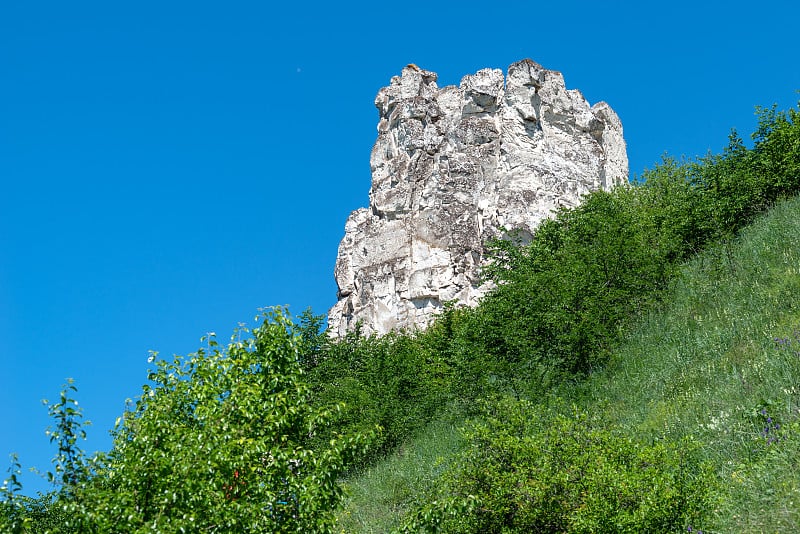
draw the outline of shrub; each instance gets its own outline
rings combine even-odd
[[[646,198],[638,189],[619,188],[611,192],[600,191],[587,196],[578,208],[560,211],[554,219],[543,223],[536,231],[532,243],[520,250],[507,243],[493,243],[492,252],[494,263],[486,272],[499,286],[486,297],[472,319],[469,348],[483,360],[494,361],[503,382],[510,385],[518,379],[541,382],[540,388],[546,388],[549,378],[561,374],[570,377],[587,373],[603,363],[606,350],[624,325],[654,299],[669,279],[674,268],[670,258],[678,256],[673,236],[660,231],[664,221],[656,217]]]
[[[362,454],[371,439],[370,433],[332,438],[325,446],[311,451],[304,442],[325,425],[331,414],[311,407],[299,355],[304,343],[282,309],[274,309],[263,314],[263,323],[251,331],[236,331],[229,346],[222,351],[212,336],[205,339],[206,347],[186,357],[176,357],[171,362],[153,357],[155,366],[139,400],[118,421],[112,449],[93,473],[68,480],[58,499],[69,519],[56,532],[72,529],[82,532],[330,532],[341,494],[336,477],[355,455]],[[68,450],[65,457],[80,465],[79,456]]]
[[[411,334],[393,333],[381,337],[373,336],[366,338],[354,332],[339,340],[330,340],[324,344],[317,358],[317,363],[309,372],[313,393],[311,401],[315,406],[323,407],[343,403],[344,407],[334,415],[328,433],[360,432],[378,426],[382,429],[374,453],[385,452],[426,424],[441,405],[448,380],[442,378],[442,371],[424,342]],[[315,447],[327,441],[329,434],[321,433],[311,444]],[[369,458],[361,457],[361,463]]]
[[[420,504],[403,527],[403,532],[637,532],[675,532],[699,525],[709,505],[711,476],[695,457],[697,445],[688,441],[673,443],[662,441],[644,444],[613,428],[606,428],[585,413],[573,411],[567,415],[549,412],[526,402],[506,400],[493,406],[486,420],[473,425],[466,435],[472,443],[454,469],[445,475],[436,493]]]

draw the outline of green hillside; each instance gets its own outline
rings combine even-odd
[[[714,506],[707,519],[710,532],[792,532],[800,530],[800,450],[798,416],[800,412],[800,198],[777,204],[765,217],[746,229],[733,243],[716,246],[687,264],[662,307],[645,317],[618,347],[608,368],[565,395],[589,411],[602,411],[608,420],[634,434],[678,439],[689,437],[698,443],[703,459],[711,464],[716,478]]]
[[[666,442],[692,449],[708,491],[694,525],[678,526],[684,532],[689,526],[707,532],[795,532],[800,530],[800,448],[798,416],[800,412],[800,197],[778,204],[734,239],[713,247],[683,265],[661,302],[638,320],[611,350],[607,366],[583,380],[562,385],[532,403],[513,402],[492,414],[495,433],[499,423],[515,417],[527,417],[524,427],[489,443],[513,449],[526,439],[558,442],[546,432],[560,415],[575,423],[566,427],[607,428],[643,446]],[[345,483],[352,496],[341,516],[344,529],[363,532],[384,532],[402,523],[404,512],[467,490],[452,487],[453,481],[463,482],[465,466],[455,459],[455,469],[440,480],[434,474],[455,455],[475,461],[474,452],[463,453],[464,442],[455,439],[438,420],[387,458]],[[488,440],[472,434],[471,447],[484,447]],[[448,486],[444,491],[434,487],[438,482]],[[625,530],[609,525],[604,531]],[[509,495],[508,502],[522,505]]]
[[[393,381],[413,375],[420,387],[377,391],[366,373],[335,359],[336,377],[348,376],[349,386],[337,381],[336,392],[371,391],[375,407],[414,407],[413,424],[397,427],[397,417],[378,412],[370,421],[390,425],[383,437],[400,450],[345,481],[351,497],[339,521],[344,531],[383,532],[390,530],[460,532],[665,532],[699,530],[714,532],[797,531],[796,422],[800,384],[799,260],[798,255],[800,200],[780,200],[796,194],[800,176],[800,140],[795,111],[760,110],[761,125],[749,150],[734,132],[725,153],[693,161],[665,160],[634,187],[590,194],[581,205],[542,225],[530,246],[494,243],[494,263],[486,273],[500,285],[476,310],[449,310],[427,333],[364,342],[350,353],[372,353],[381,344],[379,362],[399,353],[410,370],[393,369]],[[441,416],[426,430],[418,424],[434,411],[419,408],[438,404]],[[465,427],[455,438],[445,430]]]

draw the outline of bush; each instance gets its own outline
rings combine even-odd
[[[530,245],[519,250],[508,243],[494,243],[492,253],[494,262],[486,272],[498,286],[482,303],[472,318],[468,336],[469,357],[478,354],[481,362],[493,361],[502,383],[512,386],[518,380],[538,382],[540,390],[546,388],[549,380],[560,375],[571,377],[588,373],[604,363],[606,351],[624,325],[654,300],[670,278],[674,268],[670,259],[679,255],[673,236],[660,231],[665,221],[656,217],[645,196],[637,188],[619,188],[611,192],[600,191],[587,196],[578,208],[560,211],[554,219],[545,222],[538,228]]]
[[[471,445],[454,468],[444,476],[435,494],[420,504],[403,527],[404,532],[450,532],[454,533],[501,532],[675,532],[699,525],[709,507],[711,475],[695,458],[696,444],[689,442],[673,443],[659,441],[646,445],[613,428],[606,428],[585,413],[574,411],[567,415],[549,412],[526,402],[506,400],[494,406],[485,421],[476,424],[466,433]]]
[[[342,493],[336,478],[353,457],[363,453],[372,437],[370,433],[332,438],[324,446],[311,451],[304,443],[324,426],[332,414],[311,407],[300,359],[304,343],[281,308],[264,313],[262,324],[253,330],[236,331],[228,348],[221,351],[213,337],[205,339],[206,347],[186,357],[176,357],[171,361],[158,359],[140,398],[118,421],[112,450],[90,470],[73,470],[57,500],[68,519],[55,532],[75,530],[82,532],[331,532]],[[86,465],[72,449],[64,455],[76,466]]]
[[[321,349],[316,364],[309,372],[313,393],[311,402],[320,408],[343,403],[344,407],[335,413],[328,433],[361,432],[379,426],[381,430],[374,453],[386,452],[426,424],[441,405],[447,380],[442,378],[442,370],[424,341],[410,334],[392,333],[381,337],[373,336],[365,338],[354,332],[339,340],[329,340]],[[313,448],[327,441],[328,434],[322,433],[311,443]],[[359,463],[367,462],[367,457],[358,458]]]

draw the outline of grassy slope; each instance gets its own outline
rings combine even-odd
[[[702,254],[684,267],[684,276],[675,283],[672,295],[628,334],[608,368],[580,384],[556,393],[594,412],[600,411],[642,439],[654,439],[659,435],[679,436],[690,435],[702,443],[706,456],[719,473],[719,499],[704,532],[800,532],[800,427],[800,338],[800,273],[800,198],[777,205],[769,214],[744,231],[737,240]],[[460,448],[454,425],[438,422],[395,454],[359,476],[345,481],[351,495],[340,517],[343,532],[386,532],[398,520],[410,499],[432,481],[443,460]],[[790,338],[780,346],[774,338]]]
[[[446,467],[448,459],[461,450],[463,443],[461,433],[452,419],[445,417],[433,422],[413,440],[401,447],[377,464],[356,475],[344,480],[343,485],[348,495],[343,509],[339,516],[339,527],[342,532],[354,532],[376,534],[386,533],[396,526],[423,489],[434,483],[439,473]]]
[[[800,403],[800,340],[795,338],[800,327],[800,198],[778,204],[768,215],[744,230],[735,242],[704,253],[687,264],[668,301],[633,330],[616,352],[613,364],[574,391],[565,392],[589,408],[601,409],[632,432],[652,436],[661,433],[677,436],[691,435],[703,444],[705,453],[717,469],[720,481],[720,500],[712,530],[722,532],[800,532],[800,445],[797,425]],[[783,432],[784,439],[768,444],[770,438]],[[789,343],[779,345],[774,338],[789,338]],[[768,425],[770,429],[766,436],[761,434]]]

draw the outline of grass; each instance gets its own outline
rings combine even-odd
[[[582,382],[557,389],[551,393],[594,413],[603,412],[609,421],[644,440],[690,436],[701,444],[704,457],[713,467],[718,481],[714,509],[708,511],[708,525],[697,526],[707,532],[800,532],[800,288],[800,197],[782,202],[737,237],[708,250],[686,264],[663,303],[643,317],[618,346],[606,368]],[[396,525],[415,497],[432,484],[450,457],[462,449],[456,422],[440,420],[377,465],[344,481],[350,495],[339,521],[344,532],[388,532]]]
[[[800,198],[778,204],[769,214],[742,232],[734,241],[717,246],[688,263],[662,307],[648,315],[616,350],[612,364],[573,391],[561,391],[590,409],[604,406],[608,417],[638,435],[682,437],[691,436],[702,443],[705,457],[716,467],[719,483],[718,508],[711,512],[713,532],[781,532],[800,531],[800,480],[797,424],[800,413],[800,300]]]
[[[344,480],[343,484],[346,494],[345,505],[338,518],[338,531],[345,533],[389,533],[414,502],[430,485],[435,483],[439,474],[446,468],[449,459],[453,458],[462,448],[464,444],[456,419],[446,416],[436,420],[420,433],[378,463]]]

